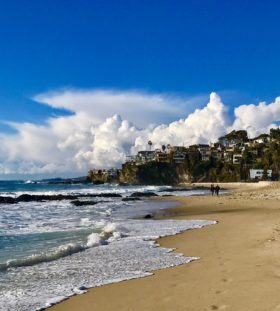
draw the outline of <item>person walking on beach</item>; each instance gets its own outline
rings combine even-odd
[[[215,188],[213,184],[212,184],[211,183],[210,190],[212,194],[213,197],[215,190]]]
[[[220,187],[217,185],[216,184],[215,191],[216,195],[219,196]]]

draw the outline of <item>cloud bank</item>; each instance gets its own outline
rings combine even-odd
[[[67,116],[48,119],[45,125],[37,125],[29,123],[9,123],[18,132],[14,134],[0,134],[0,174],[52,174],[57,176],[68,172],[82,174],[92,168],[106,168],[119,166],[125,160],[125,156],[147,148],[147,143],[150,139],[157,148],[163,144],[186,145],[214,141],[220,136],[233,129],[246,129],[252,137],[264,132],[268,132],[270,128],[276,126],[275,122],[280,121],[280,97],[270,104],[262,102],[257,105],[242,105],[235,108],[233,122],[230,118],[227,107],[216,92],[211,93],[209,101],[205,106],[190,113],[185,112],[205,97],[199,97],[183,99],[165,95],[149,94],[138,92],[88,91],[76,91],[72,90],[38,95],[33,99],[41,103],[57,108],[63,108],[72,112],[72,116]]]

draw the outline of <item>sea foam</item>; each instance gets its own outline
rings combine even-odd
[[[155,270],[179,265],[197,259],[196,257],[186,257],[181,254],[175,253],[170,249],[162,248],[155,244],[154,239],[164,236],[177,234],[186,230],[198,228],[216,223],[212,221],[198,220],[194,221],[186,220],[177,221],[173,220],[128,220],[113,224],[108,224],[100,234],[107,238],[107,244],[97,246],[93,244],[94,239],[92,234],[88,238],[89,246],[94,246],[55,261],[47,262],[32,266],[9,269],[2,277],[2,294],[0,298],[0,311],[7,311],[15,310],[24,311],[40,310],[68,297],[83,292],[87,288],[149,275]],[[16,281],[17,287],[11,286]]]

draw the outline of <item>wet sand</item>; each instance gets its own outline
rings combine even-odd
[[[159,239],[160,246],[176,248],[176,252],[181,252],[188,256],[200,257],[200,259],[191,263],[167,269],[156,271],[153,276],[108,285],[91,289],[86,294],[73,297],[49,309],[51,311],[90,311],[99,310],[103,311],[120,310],[130,311],[157,310],[176,310],[193,311],[214,310],[255,311],[280,310],[280,185],[276,183],[269,187],[258,189],[246,186],[246,191],[241,185],[241,190],[225,196],[215,197],[208,196],[200,197],[177,198],[181,203],[180,207],[170,210],[169,218],[180,219],[196,219],[217,220],[219,224],[193,230],[174,236]]]

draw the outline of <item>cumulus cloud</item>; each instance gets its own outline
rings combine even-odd
[[[149,95],[141,93],[126,93],[101,91],[72,93],[68,91],[62,93],[39,95],[35,99],[57,108],[64,108],[72,111],[73,115],[47,119],[46,125],[37,125],[29,123],[11,123],[10,125],[17,130],[17,134],[0,134],[0,174],[50,174],[57,175],[69,172],[78,174],[83,173],[92,168],[106,168],[119,166],[125,160],[125,156],[147,148],[147,143],[150,139],[155,147],[159,147],[164,144],[179,145],[186,145],[214,141],[220,136],[232,129],[248,129],[251,135],[269,130],[280,117],[280,99],[278,98],[272,104],[243,105],[236,108],[234,122],[230,121],[227,107],[216,93],[211,93],[209,101],[203,108],[197,109],[190,114],[180,111],[180,116],[186,117],[170,122],[163,122],[172,116],[171,121],[181,108],[187,106],[183,99],[176,99],[162,95]],[[180,103],[178,107],[174,107],[175,102]],[[185,101],[191,103],[190,98]],[[152,125],[159,122],[161,125]],[[125,98],[124,102],[120,98]]]
[[[155,143],[156,147],[160,147],[162,144],[183,145],[187,146],[192,144],[201,143],[206,143],[210,141],[213,141],[223,134],[224,134],[226,129],[229,125],[227,113],[227,107],[221,102],[221,98],[215,93],[211,93],[209,102],[203,109],[197,109],[192,113],[187,116],[187,118],[178,120],[167,125],[161,125],[156,127],[150,131],[144,131],[135,141],[135,149],[139,149],[143,148],[148,140],[150,140]]]
[[[234,129],[243,129],[247,130],[251,137],[254,137],[262,133],[268,132],[270,128],[277,126],[273,123],[280,120],[280,97],[277,97],[273,103],[267,104],[265,102],[261,102],[257,105],[252,104],[248,105],[242,105],[236,108],[234,112],[236,117],[231,128]]]

